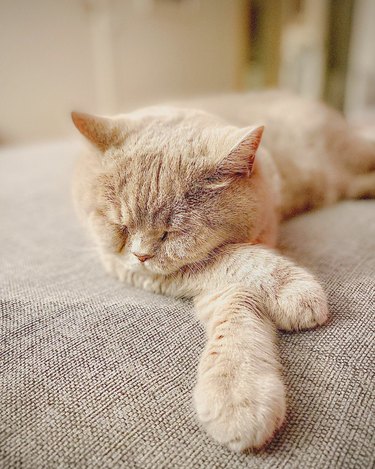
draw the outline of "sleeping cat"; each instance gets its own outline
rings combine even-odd
[[[197,316],[206,327],[207,341],[199,366],[194,401],[199,420],[214,439],[234,450],[263,447],[282,424],[285,416],[285,393],[275,341],[275,329],[292,330],[308,329],[326,323],[328,316],[327,300],[322,288],[312,275],[274,251],[279,222],[306,209],[323,206],[344,198],[375,197],[375,146],[354,133],[339,114],[322,105],[276,91],[259,93],[225,96],[187,103],[182,107],[154,107],[114,117],[101,117],[78,113],[71,113],[76,127],[92,143],[79,162],[74,182],[74,197],[78,212],[93,236],[105,268],[121,280],[153,292],[194,299]]]

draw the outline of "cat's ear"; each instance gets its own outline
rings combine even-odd
[[[264,126],[260,126],[253,128],[244,130],[244,129],[241,130],[239,135],[236,136],[237,141],[226,156],[220,163],[218,169],[218,173],[223,176],[227,176],[231,177],[236,176],[250,176],[255,160],[256,153],[262,137]]]
[[[100,150],[104,152],[111,147],[119,145],[123,139],[123,130],[120,128],[119,123],[116,119],[77,112],[72,112],[71,115],[73,122],[82,135],[83,135]]]

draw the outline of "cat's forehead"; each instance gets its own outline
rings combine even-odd
[[[137,193],[147,190],[155,198],[157,194],[164,199],[174,194],[180,194],[187,190],[191,183],[198,179],[212,167],[210,158],[212,151],[210,143],[200,128],[192,125],[186,125],[186,122],[180,119],[174,120],[152,120],[132,133],[126,140],[121,148],[116,150],[118,152],[115,158],[120,164],[123,178],[126,182],[126,186],[134,189],[138,188]]]
[[[168,224],[173,214],[181,210],[184,201],[184,197],[192,182],[192,177],[187,178],[183,176],[178,166],[166,161],[161,154],[153,154],[152,157],[132,160],[118,165],[112,174],[111,183],[113,190],[112,200],[116,200],[117,210],[121,217],[121,223],[138,227],[147,226],[163,226]]]
[[[216,117],[199,110],[179,108],[165,106],[148,108],[127,115],[125,121],[130,131],[124,142],[124,149],[135,155],[141,154],[163,153],[166,158],[173,158],[180,156],[187,158],[193,158],[198,155],[202,157],[208,156],[215,146],[215,139],[212,134],[212,130],[220,128],[222,122]]]
[[[211,158],[215,151],[215,145],[212,141],[205,121],[197,119],[196,116],[176,114],[165,117],[158,117],[149,116],[129,134],[121,148],[117,148],[115,158],[117,162],[115,181],[117,196],[122,205],[121,209],[123,218],[127,218],[126,223],[137,225],[167,224],[171,217],[182,218],[188,209],[186,196],[198,189],[200,183],[214,167]]]
[[[133,134],[125,143],[123,148],[126,155],[130,157],[135,164],[142,164],[142,159],[147,159],[150,163],[161,156],[164,160],[172,163],[178,160],[179,164],[184,163],[194,164],[198,158],[205,158],[209,156],[210,150],[209,143],[200,129],[184,125],[181,123],[174,125],[162,122],[154,122]]]

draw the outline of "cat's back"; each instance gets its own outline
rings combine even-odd
[[[260,124],[265,126],[262,143],[272,156],[281,178],[282,186],[283,212],[285,216],[304,210],[310,205],[314,206],[324,204],[326,199],[330,197],[331,187],[336,186],[340,175],[337,169],[340,155],[337,150],[347,131],[347,125],[343,117],[339,113],[319,102],[303,98],[287,92],[276,90],[223,95],[194,101],[191,105],[205,110],[226,119],[229,123],[240,126],[256,125]]]
[[[189,105],[199,108],[214,114],[224,119],[231,124],[239,126],[246,126],[259,124],[265,126],[265,130],[263,142],[269,149],[277,154],[282,153],[283,146],[289,150],[292,143],[294,148],[299,144],[305,148],[307,144],[314,143],[313,138],[319,137],[321,141],[328,138],[337,131],[341,131],[345,122],[342,116],[337,112],[320,102],[302,97],[285,91],[275,90],[256,92],[224,94],[190,101]]]

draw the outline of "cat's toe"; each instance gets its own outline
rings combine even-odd
[[[213,379],[209,382],[204,380],[198,381],[194,394],[194,399],[198,417],[209,435],[217,441],[232,450],[238,452],[248,449],[259,449],[271,440],[273,436],[283,423],[285,414],[285,396],[284,387],[279,377],[273,376],[258,378],[260,383],[224,383],[219,377],[216,383]]]
[[[326,296],[322,288],[318,283],[315,282],[308,287],[299,290],[295,288],[284,291],[277,300],[276,309],[277,314],[275,315],[277,327],[283,330],[291,331],[296,330],[304,330],[311,329],[326,323],[329,317],[328,305]]]
[[[301,316],[298,322],[296,329],[302,330],[307,329],[311,329],[324,324],[328,321],[329,315],[328,306],[326,301],[320,303],[311,302],[312,303],[302,307]]]

